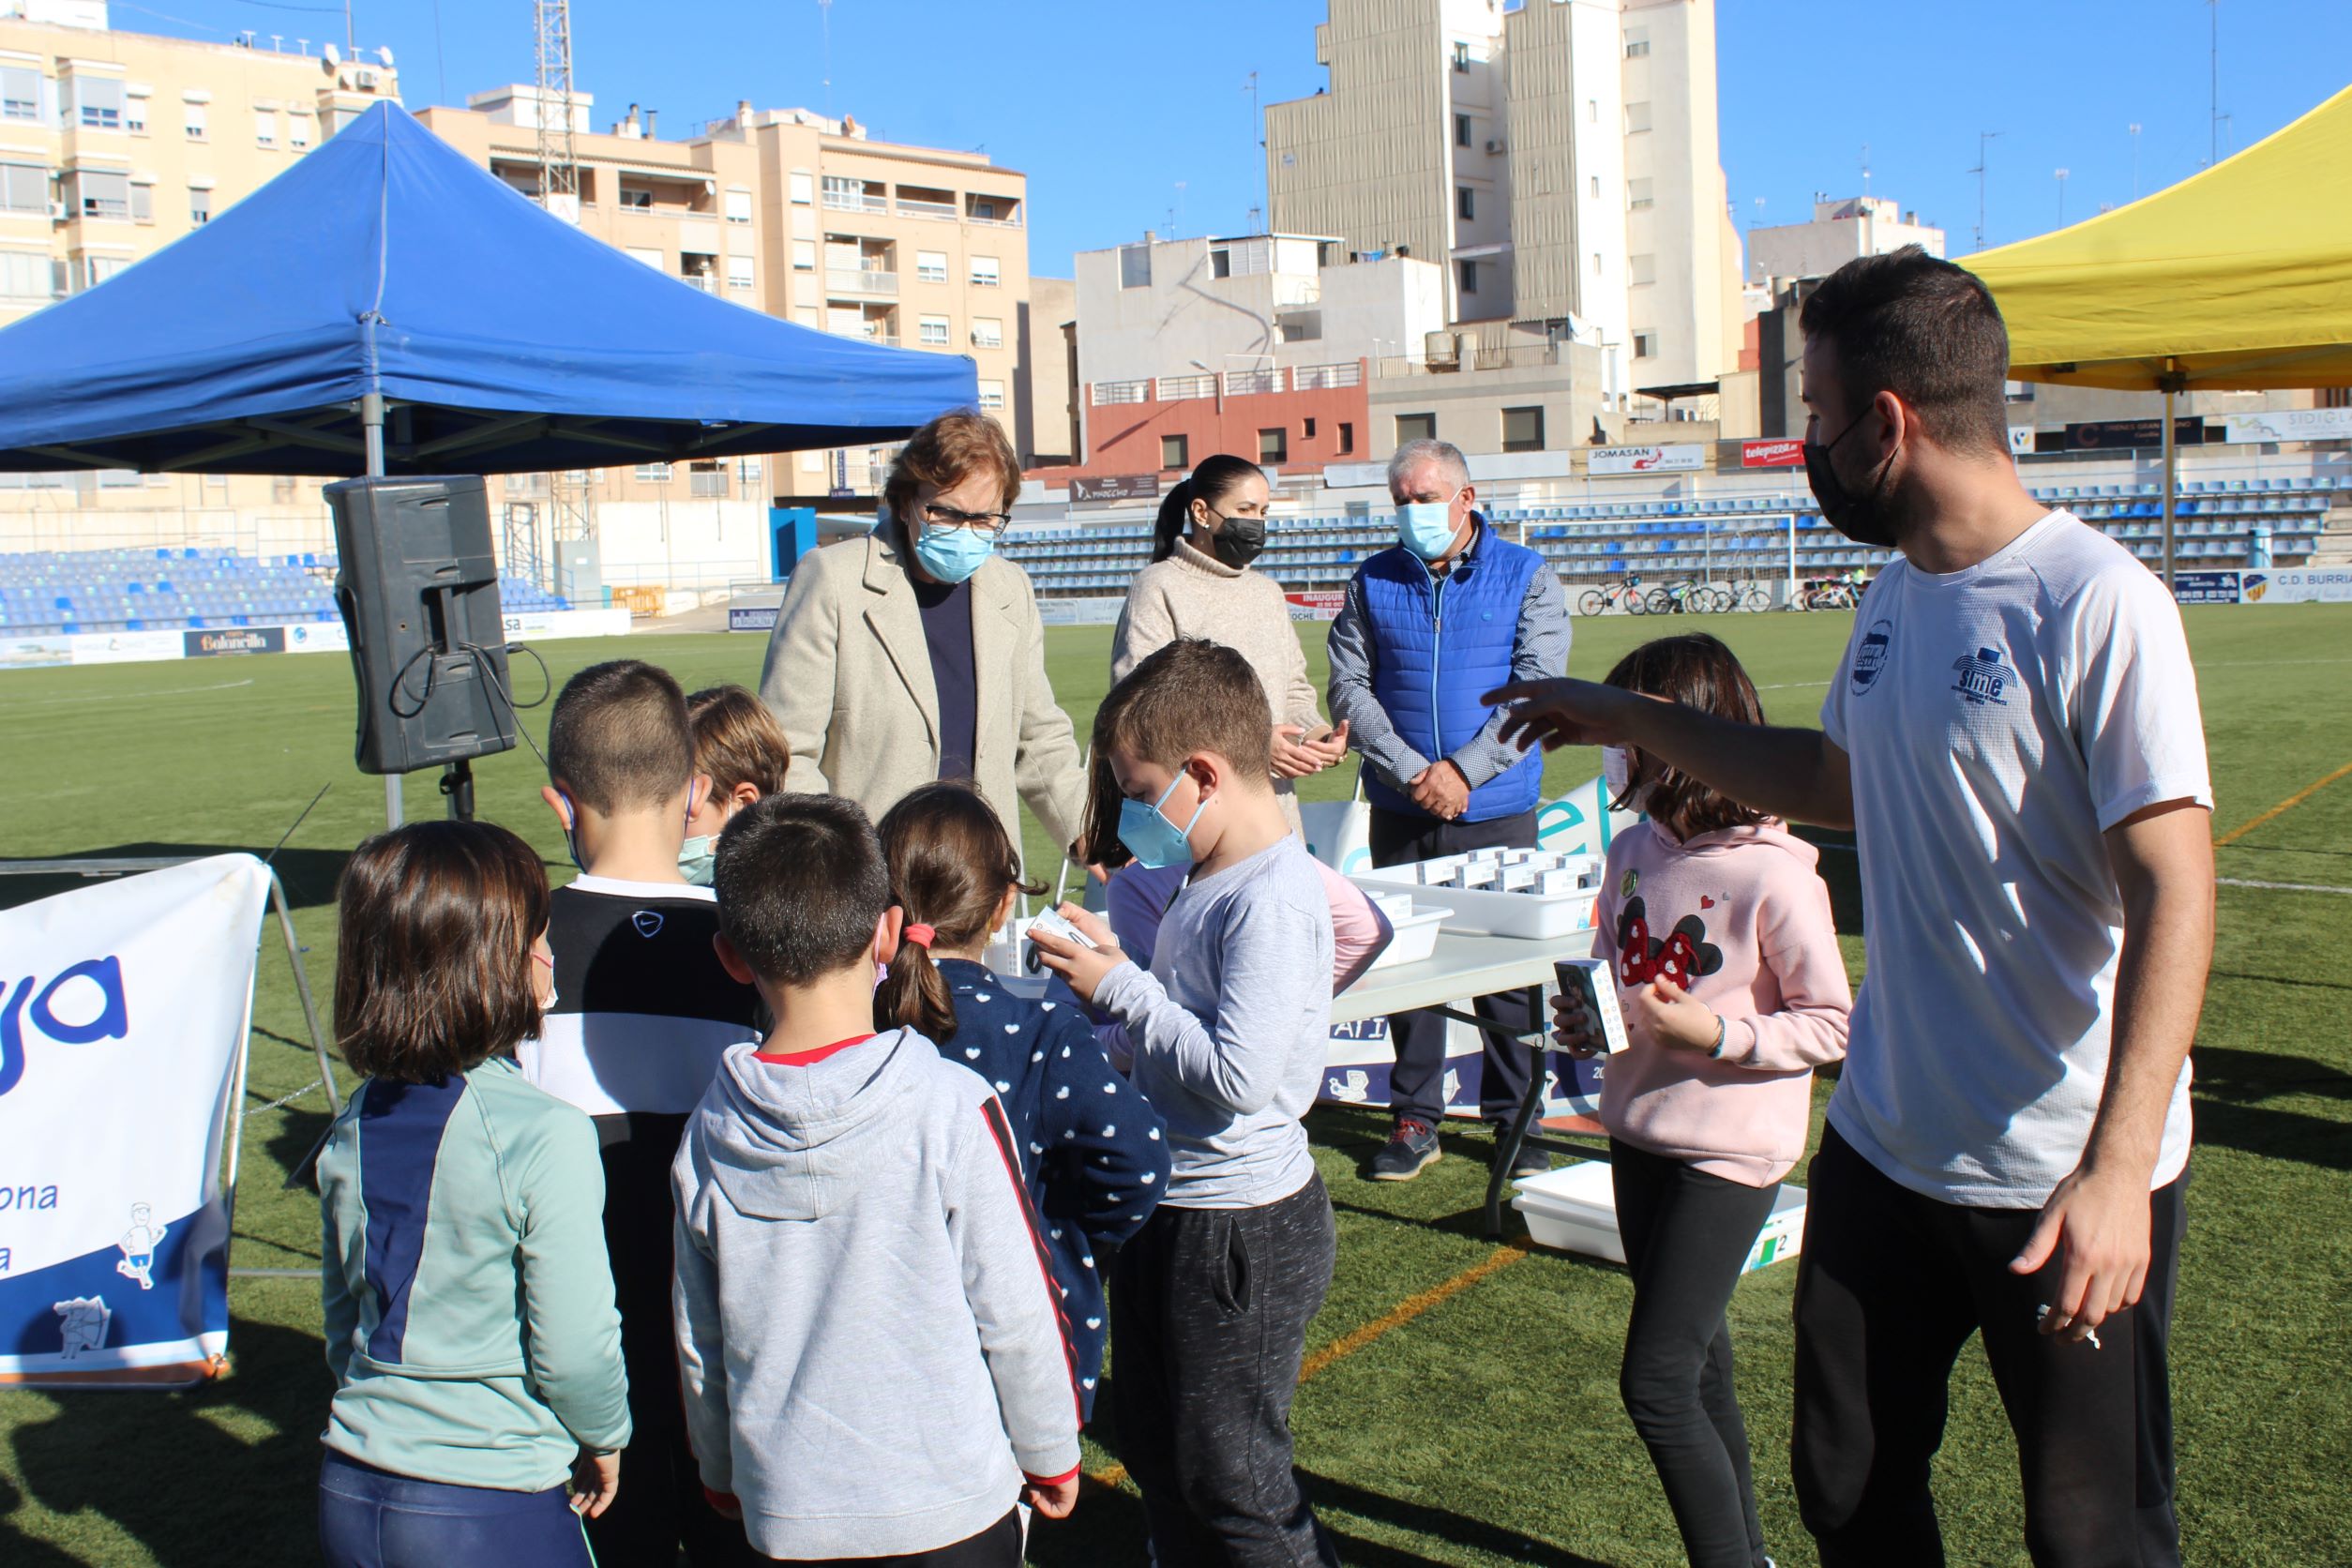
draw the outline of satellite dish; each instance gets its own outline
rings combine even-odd
[[[394,55],[388,47],[380,47],[377,52],[381,64],[387,68],[394,67]]]
[[[331,71],[338,68],[340,62],[340,52],[330,43],[323,45],[322,57],[327,69]]]

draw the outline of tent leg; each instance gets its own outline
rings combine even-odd
[[[2168,384],[2164,390],[2163,430],[2162,572],[2168,591],[2175,587],[2175,530],[2178,450],[2175,414],[2176,391]]]
[[[360,401],[367,475],[371,477],[383,476],[385,473],[384,420],[385,412],[384,400],[380,392],[371,391],[363,394]],[[397,774],[384,775],[386,829],[400,827],[404,820],[401,776]]]
[[[279,922],[294,972],[300,1000],[331,1112],[339,1115],[342,1107],[331,1057],[327,1049],[312,991],[309,987],[281,881],[271,867],[271,903]]]

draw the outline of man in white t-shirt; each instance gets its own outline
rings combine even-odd
[[[2029,1552],[2041,1568],[2179,1563],[2165,1352],[2190,1143],[2187,1060],[2210,958],[2213,889],[2207,762],[2194,674],[2178,612],[2164,586],[2120,547],[2063,511],[2046,511],[2021,487],[2006,445],[2007,333],[1985,287],[1964,270],[1911,249],[1850,263],[1820,284],[1802,309],[1808,475],[1826,520],[1859,543],[1900,550],[1866,593],[1816,731],[1742,727],[1582,682],[1528,683],[1489,697],[1525,701],[1515,724],[1543,745],[1628,743],[1774,815],[1857,831],[1868,963],[1822,1150],[1811,1165],[1807,1231],[1798,1284],[1794,1467],[1801,1509],[1827,1568],[1943,1561],[1928,1472],[1942,1434],[1950,1369],[1970,1333],[1979,1331],[2018,1441]]]

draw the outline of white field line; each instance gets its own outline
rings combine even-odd
[[[71,697],[24,700],[12,702],[0,702],[0,710],[35,705],[53,705],[198,693],[250,686],[255,683],[249,679],[197,686],[147,691],[100,693]]]

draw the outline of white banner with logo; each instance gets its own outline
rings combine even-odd
[[[1709,450],[1704,445],[1647,445],[1595,449],[1588,459],[1588,472],[1594,475],[1624,475],[1700,470],[1705,467]]]
[[[2352,602],[2352,567],[2299,567],[2268,571],[2247,571],[2240,574],[2242,603]]]
[[[258,936],[270,883],[265,867],[249,854],[228,854],[95,885],[0,912],[0,1382],[183,1384],[209,1375],[226,1350],[229,1198],[222,1182],[242,1090]]]
[[[2268,411],[2222,416],[2223,441],[2229,443],[2299,442],[2352,439],[2352,408],[2310,409]]]

